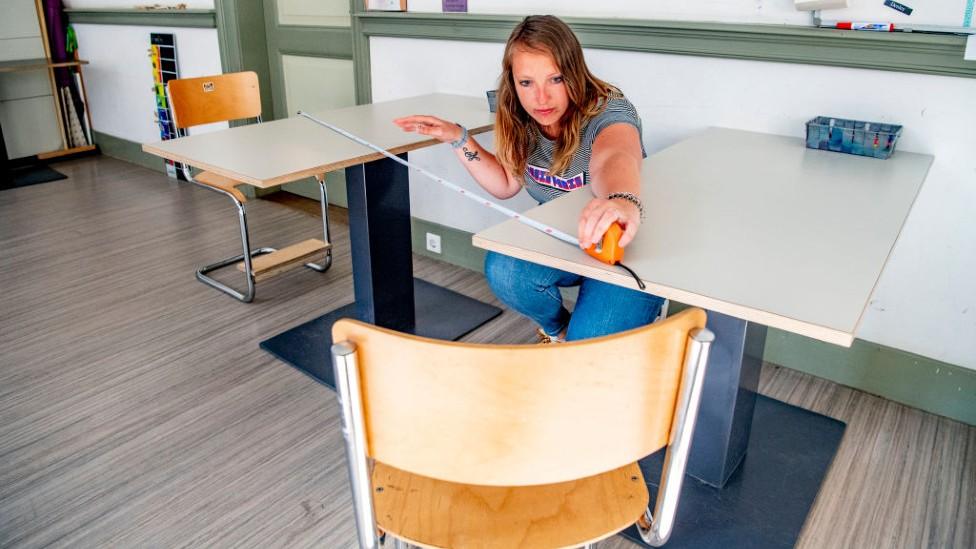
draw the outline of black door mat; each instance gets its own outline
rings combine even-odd
[[[10,170],[5,174],[3,180],[0,184],[0,190],[4,190],[64,179],[68,178],[67,176],[45,165],[31,165],[8,169]]]

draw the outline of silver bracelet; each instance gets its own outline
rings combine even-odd
[[[641,220],[645,219],[643,204],[639,197],[633,193],[627,192],[615,192],[617,193],[612,193],[607,196],[607,200],[618,199],[623,199],[635,205],[639,211],[639,215]]]
[[[467,143],[468,137],[468,132],[467,128],[459,124],[455,124],[462,129],[462,136],[458,140],[450,142],[452,149],[458,149],[462,147]]]

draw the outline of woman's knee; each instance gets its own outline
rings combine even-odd
[[[490,287],[497,297],[507,304],[537,299],[542,297],[562,303],[562,299],[557,286],[564,282],[573,282],[565,279],[568,274],[561,271],[508,256],[492,252],[488,252],[485,259],[485,275]]]
[[[514,272],[517,268],[514,262],[514,258],[493,252],[487,252],[484,266],[485,276],[489,285],[497,295],[500,291],[505,291],[511,289],[514,276]]]

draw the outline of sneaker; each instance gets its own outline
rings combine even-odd
[[[541,328],[537,328],[536,335],[539,344],[547,344],[564,343],[566,339],[556,336],[551,336],[545,333]]]

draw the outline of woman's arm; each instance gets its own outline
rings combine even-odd
[[[490,194],[501,199],[511,198],[521,190],[521,184],[509,175],[493,155],[474,140],[473,136],[469,136],[467,142],[460,148],[454,149],[455,154],[473,178]],[[442,142],[454,142],[462,137],[462,129],[456,124],[432,116],[416,115],[393,120],[401,129],[432,137]]]
[[[640,170],[642,159],[642,151],[638,131],[633,125],[625,123],[615,123],[600,131],[593,143],[589,171],[591,178],[591,190],[595,196],[582,211],[579,222],[578,233],[581,247],[585,249],[598,242],[613,222],[619,223],[625,230],[619,243],[622,248],[632,241],[640,224],[640,211],[634,203],[622,198],[609,200],[605,197],[613,193],[630,193],[640,197]]]

